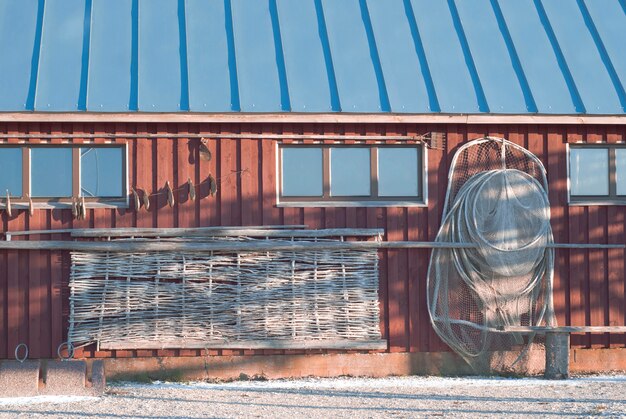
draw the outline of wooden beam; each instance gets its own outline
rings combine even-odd
[[[248,133],[244,134],[232,133],[225,134],[204,132],[206,133],[190,134],[160,133],[156,134],[144,133],[145,134],[126,133],[104,134],[29,134],[25,133],[7,134],[0,133],[0,139],[71,139],[75,138],[84,139],[102,138],[111,140],[120,138],[125,139],[148,138],[148,139],[167,138],[195,138],[206,137],[212,139],[246,139],[279,140],[285,139],[294,140],[312,140],[316,141],[337,140],[372,141],[423,141],[428,138],[426,134],[417,136],[397,135],[384,136],[376,135],[350,135],[328,134],[311,135],[297,134],[252,134]]]
[[[524,114],[501,115],[497,114],[446,114],[438,113],[416,114],[376,113],[370,114],[348,113],[243,113],[239,112],[206,114],[189,112],[167,113],[143,113],[139,112],[121,113],[74,112],[59,113],[46,112],[0,112],[0,122],[43,122],[88,123],[103,122],[132,123],[320,123],[362,123],[459,124],[554,124],[577,125],[591,124],[604,125],[626,125],[626,115],[570,115]]]
[[[331,349],[354,350],[383,350],[387,348],[387,340],[360,341],[340,340],[310,340],[304,341],[288,340],[262,340],[233,342],[219,341],[204,341],[186,340],[183,339],[174,341],[142,341],[120,342],[100,342],[100,348],[106,350],[139,350],[186,349],[284,349]]]
[[[553,327],[547,326],[506,326],[499,329],[506,332],[535,333],[541,334],[550,333],[626,333],[626,326],[557,326]]]
[[[144,252],[170,252],[174,251],[193,252],[239,252],[278,251],[313,251],[336,250],[356,250],[390,248],[476,248],[476,244],[470,243],[391,241],[384,242],[376,241],[334,241],[320,242],[276,240],[234,241],[183,241],[139,240],[99,241],[95,242],[85,241],[34,241],[0,241],[0,249],[19,250],[63,250],[93,252],[123,252],[127,253]],[[574,244],[568,247],[564,245],[559,248],[582,249],[580,248],[596,249],[625,248],[626,246],[621,244],[610,245],[596,244]]]
[[[93,123],[98,122],[141,123],[279,123],[402,123],[466,123],[467,115],[422,114],[418,115],[395,114],[385,113],[367,114],[345,113],[327,113],[323,114],[305,113],[243,113],[239,112],[206,114],[189,112],[167,113],[142,113],[138,112],[122,113],[72,112],[62,113],[40,112],[16,112],[12,113],[0,113],[0,122],[72,122]]]
[[[381,243],[370,241],[357,242],[338,241],[324,242],[304,242],[281,240],[231,241],[208,242],[190,241],[120,240],[118,241],[100,241],[96,242],[86,241],[0,241],[0,249],[43,250],[63,250],[93,252],[122,252],[126,253],[143,252],[171,252],[175,251],[192,252],[235,252],[280,251],[339,250],[362,249],[377,249]]]
[[[230,230],[241,235],[241,231],[250,230],[287,230],[304,229],[308,227],[307,225],[269,225],[267,226],[245,226],[241,227],[237,226],[203,227],[187,229],[183,228],[158,229],[148,228],[120,228],[108,229],[104,228],[98,229],[86,229],[82,228],[68,229],[29,230],[0,232],[6,236],[8,241],[10,236],[20,236],[50,234],[70,234],[77,237],[128,237],[132,236],[145,237],[157,237],[161,235],[153,235],[146,236],[143,234],[151,234],[152,231],[159,230],[167,230],[172,236],[181,235],[187,230],[202,232],[220,232],[224,230]],[[182,234],[174,234],[175,230]],[[115,232],[122,232],[120,235]]]
[[[384,234],[384,229],[365,229],[347,228],[312,230],[292,229],[287,228],[283,229],[260,228],[254,227],[226,227],[222,228],[218,227],[208,227],[206,228],[144,228],[140,229],[132,228],[104,229],[85,229],[75,230],[71,232],[72,237],[186,237],[205,237],[209,236],[218,237],[240,236],[259,237],[277,237],[281,238],[294,237],[303,238],[326,237],[339,237],[343,236],[356,237],[372,237]]]

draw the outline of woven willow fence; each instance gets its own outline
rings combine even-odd
[[[104,349],[175,348],[352,348],[376,349],[383,345],[379,331],[378,254],[376,249],[235,252],[231,251],[122,253],[112,252],[72,252],[71,259],[69,341],[78,346],[94,343]],[[337,240],[315,238],[315,243]],[[249,241],[253,238],[235,238],[230,240]],[[299,239],[299,242],[312,242],[312,239]],[[229,238],[219,238],[223,242],[228,242]]]

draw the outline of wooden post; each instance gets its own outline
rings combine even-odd
[[[550,331],[546,333],[546,362],[544,376],[547,379],[565,379],[569,377],[569,356],[570,336],[570,332],[554,331]]]

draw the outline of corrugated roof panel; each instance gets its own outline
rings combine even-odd
[[[85,16],[86,6],[86,0],[45,0],[42,34],[41,47],[35,102],[35,110],[42,111],[70,111],[85,110],[86,82],[88,55],[88,32],[90,20],[89,15]]]
[[[468,70],[467,65],[449,7],[445,2],[428,0],[411,0],[415,19],[420,33],[428,65],[431,73],[441,112],[450,113],[476,113],[480,112],[476,91]]]
[[[619,3],[615,1],[601,0],[585,1],[587,8],[594,22],[599,22],[594,25],[600,37],[609,59],[621,86],[621,99],[622,107],[624,107],[624,88],[626,88],[626,2]]]
[[[368,7],[383,72],[386,87],[392,112],[401,112],[424,113],[439,110],[430,108],[430,99],[425,79],[430,77],[427,68],[422,68],[416,49],[416,42],[421,43],[413,37],[419,34],[412,34],[411,26],[407,17],[407,11],[403,2],[398,1],[392,2],[385,0],[367,0]],[[434,91],[429,94],[434,96]]]
[[[93,0],[91,28],[87,101],[87,109],[91,111],[110,111],[129,110],[131,102],[136,102],[131,97],[131,72],[133,45],[133,7],[132,0]]]
[[[276,44],[270,11],[270,0],[232,0],[233,25],[241,110],[248,112],[277,112],[287,110],[281,95],[282,89],[286,91],[287,87],[280,84],[278,57],[276,51]]]
[[[186,78],[186,74],[182,78],[181,64],[187,60],[181,49],[181,21],[184,17],[179,1],[163,0],[139,0],[138,27],[138,80],[138,106],[140,111],[155,112],[166,112],[184,110],[188,108],[188,98]]]
[[[522,85],[514,67],[514,62],[511,55],[516,53],[508,49],[505,41],[506,33],[499,27],[494,10],[489,1],[457,0],[456,4],[471,53],[490,111],[494,113],[515,113],[534,112],[533,108],[525,99]]]
[[[291,110],[298,112],[332,112],[331,90],[329,78],[329,65],[332,73],[332,63],[326,63],[325,53],[321,37],[326,36],[320,28],[315,0],[277,0],[277,6],[285,61],[286,77],[288,82]],[[306,44],[306,48],[301,47]]]
[[[39,13],[43,13],[43,3],[36,0],[21,1],[1,0],[0,5],[0,57],[6,57],[0,60],[0,111],[32,110],[32,102],[34,97],[39,47],[39,34],[37,21]]]
[[[558,59],[535,6],[533,0],[500,0],[499,4],[514,46],[519,57],[522,68],[529,85],[539,113],[555,113],[559,114],[576,113],[575,101],[569,88],[563,73],[560,69]]]
[[[620,113],[624,111],[621,105],[613,83],[611,79],[589,29],[585,23],[580,9],[576,2],[572,1],[544,0],[543,5],[562,52],[575,82],[587,112],[591,113],[612,114]]]
[[[381,91],[372,60],[372,54],[363,20],[362,11],[358,0],[323,0],[322,4],[326,23],[341,107],[342,112],[380,112],[382,108]]]
[[[189,78],[189,100],[190,110],[200,112],[218,112],[228,110],[239,110],[234,108],[231,89],[237,89],[237,84],[231,85],[231,71],[235,73],[234,50],[230,56],[228,34],[224,27],[226,20],[226,14],[223,0],[186,0],[187,51]],[[232,55],[233,62],[229,63]]]
[[[265,112],[458,113],[626,114],[626,0],[19,0],[0,0],[0,112],[33,111],[83,112]]]

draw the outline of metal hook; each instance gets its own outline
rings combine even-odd
[[[23,363],[27,358],[28,360],[29,350],[28,346],[24,343],[21,343],[16,346],[14,354],[15,355],[15,359],[21,363]],[[21,348],[24,347],[25,351],[23,358],[18,356],[20,348]]]
[[[73,358],[74,356],[75,350],[74,346],[71,342],[67,341],[68,342],[63,342],[58,346],[57,350],[57,354],[59,358],[63,361],[67,361]],[[64,346],[68,347],[67,348],[67,356],[63,356],[61,352]]]

